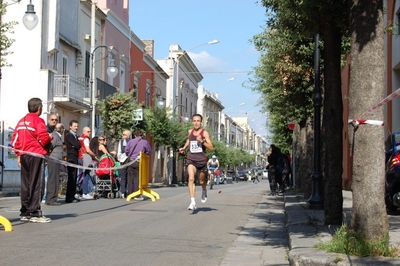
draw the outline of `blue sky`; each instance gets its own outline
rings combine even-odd
[[[184,51],[215,39],[220,40],[218,44],[201,46],[190,51],[189,55],[204,77],[200,83],[207,89],[218,94],[227,114],[231,116],[244,116],[248,113],[250,126],[261,136],[266,135],[268,131],[265,127],[266,116],[260,113],[260,107],[256,106],[260,95],[242,86],[250,77],[248,73],[258,64],[259,54],[249,40],[256,34],[261,33],[266,20],[265,9],[254,1],[236,0],[204,0],[200,1],[188,0],[158,0],[148,1],[130,0],[130,27],[140,39],[150,39],[155,41],[155,59],[168,58],[169,44],[178,44]],[[231,78],[236,78],[232,81],[226,81]],[[247,103],[243,106],[238,105],[242,103]]]

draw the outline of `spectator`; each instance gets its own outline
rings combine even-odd
[[[289,173],[288,175],[289,187],[293,187],[293,183],[292,166],[292,158],[288,150],[285,150],[285,155],[287,156],[289,163]]]
[[[42,183],[42,188],[43,186],[42,193],[43,191],[42,199],[42,203],[45,203],[46,201],[47,188],[48,176],[48,170],[47,163],[45,160],[44,176],[44,180],[43,178],[44,183]],[[58,123],[58,116],[55,114],[50,114],[47,125],[47,131],[49,134],[53,132],[57,123]]]
[[[90,141],[91,129],[87,126],[83,128],[82,134],[78,139],[81,145],[79,152],[78,164],[81,165],[86,166],[86,167],[93,163],[94,158],[96,157],[92,150],[90,148]],[[93,199],[93,195],[90,195],[91,188],[93,185],[91,181],[90,174],[90,170],[79,170],[78,172],[78,176],[83,175],[82,186],[82,199]]]
[[[51,158],[47,163],[48,173],[47,190],[45,198],[45,204],[48,205],[57,206],[61,204],[58,201],[59,180],[60,174],[60,164],[56,160],[63,160],[63,143],[62,136],[64,132],[65,128],[64,128],[63,124],[60,123],[55,126],[55,130],[51,133],[53,136],[52,143],[53,149],[49,157]]]
[[[107,142],[107,138],[103,135],[102,136],[96,137],[95,137],[91,140],[89,145],[90,147],[90,149],[93,153],[95,157],[93,158],[97,161],[99,161],[102,155],[107,154],[109,154],[106,143]]]
[[[125,149],[125,152],[128,156],[128,160],[135,160],[137,161],[127,167],[127,183],[128,195],[139,190],[139,163],[137,159],[140,155],[140,151],[146,154],[151,154],[151,149],[149,144],[146,140],[142,138],[142,134],[141,130],[136,130],[134,134],[134,138],[129,141]],[[144,199],[142,195],[133,198],[136,200],[142,200]]]
[[[42,113],[43,104],[41,99],[37,98],[31,98],[28,102],[28,109],[29,113],[20,120],[16,126],[11,142],[13,147],[20,151],[16,151],[18,165],[21,169],[21,189],[20,196],[21,200],[20,219],[22,222],[45,223],[51,222],[51,219],[44,216],[41,210],[40,202],[41,194],[41,184],[40,179],[43,175],[43,171],[42,173],[44,158],[18,152],[21,151],[31,152],[42,155],[46,155],[47,151],[45,147],[52,141],[52,135],[47,132],[45,121],[39,117]]]
[[[117,151],[117,158],[121,165],[123,165],[128,161],[128,157],[125,152],[125,150],[126,146],[131,139],[131,131],[129,130],[124,130],[122,134],[122,139],[119,141]],[[127,168],[120,168],[118,171],[119,176],[120,180],[120,187],[121,197],[123,198],[125,197],[127,180]]]
[[[48,133],[52,133],[55,129],[56,125],[58,122],[58,116],[55,114],[50,114],[48,121],[47,127],[47,131]]]
[[[270,195],[275,195],[276,193],[277,188],[276,183],[277,170],[277,166],[279,154],[277,150],[277,147],[273,144],[271,144],[269,149],[268,162],[268,178],[270,185]]]
[[[77,136],[78,125],[78,121],[72,119],[69,124],[70,131],[66,136],[65,142],[67,149],[67,160],[69,163],[78,164],[79,150],[81,146]],[[67,166],[68,174],[67,189],[66,194],[65,203],[72,203],[79,202],[79,199],[75,198],[76,190],[77,168],[71,166]]]

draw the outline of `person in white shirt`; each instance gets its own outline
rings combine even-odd
[[[128,156],[125,152],[125,148],[127,144],[131,139],[131,134],[132,134],[130,130],[124,130],[122,136],[118,144],[117,154],[117,158],[121,165],[128,161]],[[119,176],[120,180],[120,186],[121,198],[125,198],[125,194],[127,190],[127,185],[126,187],[127,181],[127,168],[120,168],[118,171]]]

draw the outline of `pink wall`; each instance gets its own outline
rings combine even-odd
[[[102,10],[107,10],[107,9],[111,10],[127,25],[129,25],[129,0],[97,0],[97,6]]]

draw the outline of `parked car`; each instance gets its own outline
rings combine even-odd
[[[226,173],[227,178],[232,178],[232,181],[236,181],[236,177],[237,178],[234,170],[227,170],[227,175]]]
[[[247,171],[245,170],[240,170],[242,171],[238,171],[238,176],[239,180],[242,180],[247,181],[247,175],[248,169]]]

